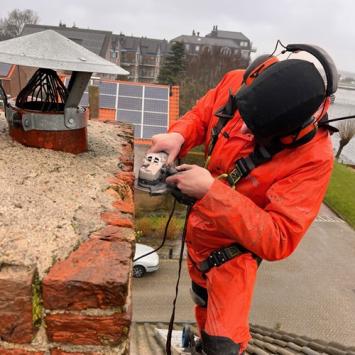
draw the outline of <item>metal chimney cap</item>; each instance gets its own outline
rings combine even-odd
[[[130,73],[119,66],[99,56],[69,39],[52,30],[44,31],[0,42],[0,62],[34,67],[81,72],[100,73],[122,75],[127,75]]]

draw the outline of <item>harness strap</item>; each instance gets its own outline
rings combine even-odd
[[[233,244],[228,247],[221,248],[212,252],[207,259],[198,264],[198,269],[205,275],[211,268],[219,266],[240,255],[246,253],[251,252],[239,244]],[[254,254],[253,254],[259,265],[262,259]]]
[[[218,118],[218,121],[216,125],[212,128],[211,134],[211,138],[210,143],[208,149],[208,156],[210,156],[218,139],[218,136],[227,123],[227,122],[233,118],[235,113],[237,109],[233,94],[231,90],[229,90],[229,96],[226,104],[216,112],[215,111],[215,116],[219,117]]]
[[[235,163],[235,168],[228,174],[224,176],[230,185],[230,186],[234,188],[237,182],[242,178],[247,176],[252,170],[261,165],[271,160],[273,156],[279,152],[284,148],[281,143],[276,142],[268,147],[257,145],[254,150],[249,156],[238,159]]]

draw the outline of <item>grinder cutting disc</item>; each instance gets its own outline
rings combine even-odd
[[[136,188],[143,191],[150,193],[152,195],[160,195],[166,193],[168,190],[167,186],[165,182],[165,176],[163,176],[162,171],[165,169],[161,169],[166,165],[168,154],[164,152],[160,152],[158,153],[148,153],[145,157],[142,165],[139,171],[138,178],[136,184]]]

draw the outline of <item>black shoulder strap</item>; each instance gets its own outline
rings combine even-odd
[[[279,142],[274,142],[273,144],[267,147],[260,145],[256,145],[254,150],[249,156],[238,159],[235,163],[235,168],[226,178],[229,184],[234,188],[237,182],[242,178],[247,176],[252,170],[261,165],[271,160],[273,156],[284,149],[284,146]]]
[[[210,156],[218,139],[218,136],[224,127],[225,127],[229,120],[233,118],[235,113],[237,109],[236,104],[234,98],[234,96],[230,89],[228,99],[225,105],[216,112],[215,111],[215,116],[217,116],[218,120],[217,124],[213,127],[212,131],[212,135],[208,150],[208,155]]]

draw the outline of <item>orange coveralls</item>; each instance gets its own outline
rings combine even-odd
[[[234,190],[223,180],[215,180],[207,194],[195,203],[190,214],[187,227],[186,242],[189,254],[188,267],[192,281],[208,290],[208,303],[207,308],[196,306],[195,315],[199,328],[211,336],[226,336],[241,345],[241,352],[245,349],[250,338],[248,319],[256,276],[257,264],[251,253],[246,253],[210,270],[204,277],[194,264],[204,260],[216,249],[238,243],[265,260],[273,261],[285,258],[293,252],[318,212],[327,188],[333,164],[332,144],[327,130],[321,128],[312,140],[306,144],[293,149],[286,149],[275,155],[271,161],[256,168],[245,178],[238,182]],[[241,85],[244,71],[236,70],[226,74],[220,83],[197,102],[196,106],[173,125],[168,132],[179,132],[185,139],[179,156],[184,156],[192,147],[203,144],[207,147],[211,137],[211,131],[219,119],[213,114],[226,103],[230,88],[234,94]],[[253,151],[254,145],[253,135],[240,133],[243,121],[237,110],[235,117],[229,121],[220,134],[207,168],[214,177],[233,170],[235,161]],[[223,132],[229,133],[224,137]]]

